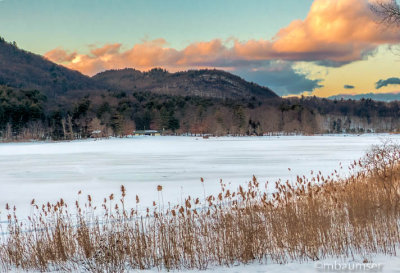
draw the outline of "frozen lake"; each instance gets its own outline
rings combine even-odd
[[[203,197],[203,188],[199,177],[204,177],[206,194],[216,193],[220,189],[219,180],[230,183],[232,188],[251,180],[253,173],[260,182],[293,179],[299,174],[309,175],[311,170],[323,172],[327,174],[338,168],[340,161],[345,168],[340,172],[344,175],[350,162],[359,159],[372,144],[379,144],[384,139],[400,139],[400,136],[379,135],[341,136],[299,136],[277,137],[228,137],[204,139],[193,137],[137,137],[121,139],[94,140],[52,143],[22,143],[0,144],[0,220],[5,220],[4,208],[6,203],[17,206],[19,215],[24,218],[30,213],[30,201],[34,198],[39,202],[53,202],[62,198],[71,204],[78,198],[77,192],[82,189],[83,195],[79,197],[82,202],[89,193],[99,202],[111,193],[119,194],[120,185],[126,185],[129,203],[135,207],[135,194],[140,196],[142,206],[150,205],[154,199],[158,201],[157,185],[162,185],[164,202],[179,203],[182,198],[189,194],[193,196]]]

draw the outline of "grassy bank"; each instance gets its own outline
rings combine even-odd
[[[229,265],[259,261],[267,263],[286,263],[290,261],[320,260],[329,257],[367,256],[373,253],[395,254],[400,241],[400,147],[389,143],[372,149],[363,159],[350,165],[352,175],[343,179],[335,172],[326,177],[317,172],[311,177],[297,177],[296,181],[280,181],[276,183],[276,191],[270,193],[266,191],[268,185],[260,184],[254,176],[247,186],[231,191],[221,181],[221,192],[217,195],[195,199],[188,196],[181,205],[171,206],[163,203],[163,188],[158,186],[159,198],[144,214],[133,208],[124,207],[126,198],[136,198],[136,203],[140,203],[139,197],[129,197],[123,186],[119,195],[111,195],[104,199],[102,207],[93,207],[91,195],[85,203],[66,204],[62,199],[55,204],[37,204],[32,200],[33,213],[27,222],[19,222],[13,207],[7,206],[9,235],[0,238],[0,271],[14,268],[43,271],[50,270],[104,272],[122,272],[132,269],[203,269],[216,265]]]

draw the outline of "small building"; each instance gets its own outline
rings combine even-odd
[[[91,132],[90,137],[93,138],[100,138],[101,136],[102,131],[100,130],[95,130]]]
[[[154,130],[138,130],[133,132],[134,136],[159,136],[161,135],[160,131]]]

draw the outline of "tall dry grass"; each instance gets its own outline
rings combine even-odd
[[[181,205],[164,208],[162,202],[155,203],[143,215],[135,209],[125,208],[126,190],[122,185],[120,195],[105,198],[101,208],[93,207],[91,195],[83,205],[78,202],[71,207],[62,200],[54,204],[39,205],[32,201],[34,212],[27,223],[19,222],[14,208],[7,206],[9,235],[0,239],[0,269],[6,271],[13,268],[43,271],[50,270],[104,272],[125,272],[131,269],[205,269],[211,265],[229,265],[256,261],[272,263],[285,263],[291,261],[319,260],[328,257],[363,255],[367,256],[372,253],[395,254],[400,241],[399,227],[400,211],[400,147],[388,143],[374,148],[363,159],[350,165],[353,175],[344,179],[334,172],[328,177],[316,172],[311,178],[299,177],[293,182],[277,182],[273,194],[267,191],[267,185],[261,185],[254,176],[246,187],[231,192],[221,181],[221,192],[215,196],[205,196],[203,200],[187,197]],[[161,195],[163,190],[160,185],[157,189]],[[141,202],[136,195],[136,203]]]

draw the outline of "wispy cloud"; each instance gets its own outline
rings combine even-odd
[[[385,87],[391,85],[400,85],[400,78],[394,77],[392,77],[384,80],[382,79],[377,82],[376,83],[376,89],[381,89],[379,88]]]
[[[318,88],[324,87],[321,83],[323,79],[308,79],[309,74],[302,73],[296,69],[293,68],[292,62],[282,61],[267,61],[257,67],[245,67],[239,68],[233,72],[250,81],[256,82],[259,84],[264,85],[269,87],[277,93],[282,96],[293,94],[300,94],[304,92],[311,92]]]
[[[76,52],[70,53],[68,53],[68,52],[59,47],[60,48],[56,48],[46,53],[45,57],[57,63],[67,63],[68,66],[69,62],[73,61],[78,54]]]

